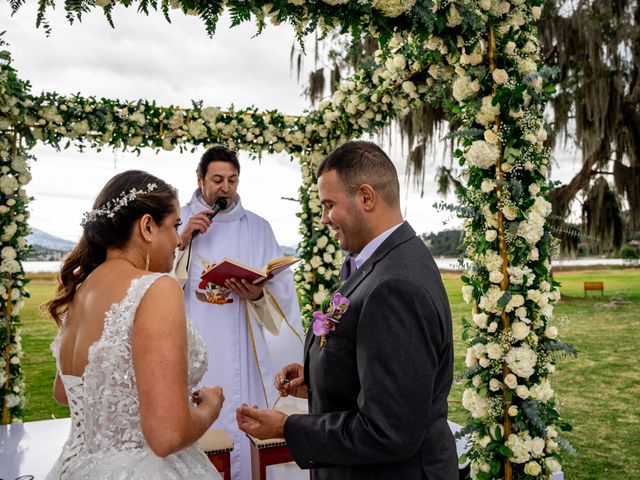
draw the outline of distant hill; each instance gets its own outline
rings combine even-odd
[[[431,252],[434,257],[458,257],[463,251],[460,245],[465,231],[459,230],[446,230],[437,233],[421,234],[420,236]]]
[[[35,228],[31,228],[31,232],[27,237],[28,244],[33,248],[27,260],[38,261],[62,260],[71,249],[75,246],[74,242],[57,237]]]
[[[55,236],[35,228],[31,228],[31,232],[27,237],[28,244],[33,248],[28,260],[36,261],[59,260],[63,259],[66,255],[75,245],[75,243]],[[296,247],[281,245],[280,247],[284,255],[296,255]]]

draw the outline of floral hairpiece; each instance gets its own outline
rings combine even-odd
[[[125,207],[131,202],[135,201],[138,196],[154,191],[157,187],[157,183],[148,183],[146,190],[139,190],[134,188],[127,192],[124,191],[117,197],[109,201],[100,207],[85,213],[81,222],[81,226],[84,227],[89,223],[96,220],[99,216],[106,216],[110,218],[113,218],[116,212]]]

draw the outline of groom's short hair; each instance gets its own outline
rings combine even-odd
[[[394,207],[399,205],[399,183],[396,169],[389,157],[379,146],[372,142],[364,141],[349,141],[331,152],[320,164],[317,170],[317,178],[327,172],[335,170],[343,186],[345,193],[351,197],[355,195],[360,185],[368,184],[379,194],[387,205]]]
[[[219,161],[231,163],[236,169],[239,176],[240,172],[240,164],[236,152],[222,145],[216,145],[207,149],[202,156],[197,167],[197,174],[201,179],[205,179],[209,164],[215,161]]]

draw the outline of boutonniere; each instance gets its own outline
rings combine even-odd
[[[335,330],[337,324],[340,323],[340,319],[347,309],[350,304],[349,299],[336,292],[331,298],[331,300],[323,304],[323,309],[313,312],[313,331],[316,336],[320,336],[320,347],[323,347],[326,341],[326,335]]]

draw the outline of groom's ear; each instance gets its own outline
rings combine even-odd
[[[375,191],[371,185],[367,184],[363,184],[358,187],[357,195],[361,206],[365,212],[369,212],[374,209],[375,205],[377,201],[377,195]]]

